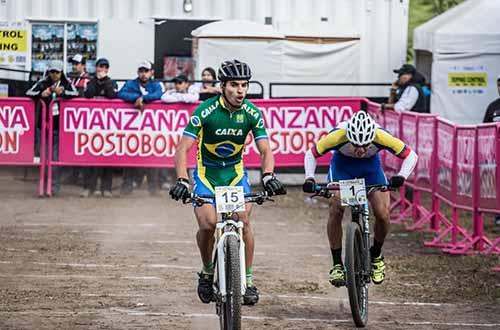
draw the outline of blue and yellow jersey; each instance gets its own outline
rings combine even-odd
[[[348,157],[358,158],[354,152],[355,148],[348,140],[346,132],[347,132],[347,122],[342,122],[327,135],[319,141],[312,150],[313,154],[316,158],[321,156],[330,151],[336,151]],[[402,159],[407,157],[411,150],[404,142],[390,134],[389,132],[377,125],[374,141],[367,147],[367,151],[361,158],[369,158],[375,155],[382,150],[387,150]]]

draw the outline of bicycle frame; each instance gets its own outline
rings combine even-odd
[[[243,234],[244,222],[232,219],[233,212],[221,213],[218,217],[215,234],[215,245],[213,253],[214,266],[216,267],[216,278],[214,278],[214,283],[218,283],[218,295],[224,303],[227,295],[226,285],[225,250],[226,238],[229,236],[236,236],[239,241],[240,273],[241,279],[241,292],[243,296],[246,291],[246,273],[245,244],[243,238]],[[260,205],[267,201],[273,201],[266,192],[259,192],[245,194],[245,203],[255,203]],[[198,205],[202,205],[206,203],[211,203],[215,200],[213,195],[191,195],[191,197],[182,201],[185,203],[195,203]]]
[[[367,199],[362,205],[350,205],[352,216],[352,220],[359,225],[363,236],[363,241],[365,248],[363,251],[364,255],[363,256],[364,261],[363,266],[363,280],[368,284],[371,280],[371,262],[369,249],[370,243],[369,211],[369,204]],[[331,191],[338,191],[340,186],[336,185],[327,184],[325,185],[317,185],[317,192],[313,196],[322,196],[328,198],[332,197]],[[373,185],[366,187],[368,196],[373,190],[379,190],[383,191],[394,190],[386,185]]]

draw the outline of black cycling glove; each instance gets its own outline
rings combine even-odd
[[[274,173],[264,173],[262,177],[262,183],[266,191],[270,196],[277,195],[282,195],[286,194],[286,189],[282,183],[277,179]]]
[[[397,188],[401,187],[404,183],[405,182],[405,178],[402,176],[397,175],[392,177],[391,176],[389,186],[393,188]]]
[[[307,178],[304,183],[303,186],[303,192],[310,193],[314,193],[315,191],[316,183],[314,179],[315,178]]]
[[[171,198],[177,201],[181,199],[183,200],[183,201],[189,197],[189,180],[188,180],[184,178],[178,178],[174,187],[170,189],[169,195],[170,193]]]

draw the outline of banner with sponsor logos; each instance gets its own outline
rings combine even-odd
[[[130,104],[117,100],[100,100],[75,99],[60,101],[60,163],[89,165],[173,167],[175,151],[191,113],[197,105],[180,103],[170,104],[155,102],[147,105],[144,111],[135,110]],[[293,100],[256,100],[254,104],[261,109],[268,132],[270,145],[274,155],[277,166],[303,166],[304,153],[340,122],[349,119],[354,111],[360,110],[360,99],[295,99]],[[261,167],[261,159],[251,135],[247,139],[247,144],[244,154],[244,162],[247,167]],[[319,165],[329,165],[329,154],[319,160]],[[195,166],[194,147],[189,162],[190,166]],[[231,134],[222,128],[220,134]]]
[[[437,137],[438,135],[436,150],[437,153],[436,158],[437,176],[436,183],[437,183],[436,190],[440,195],[453,202],[455,201],[455,196],[454,196],[456,184],[455,182],[456,174],[454,169],[456,160],[456,126],[442,119],[438,119],[437,126]]]
[[[417,127],[418,115],[410,112],[406,112],[401,115],[401,130],[400,139],[408,146],[417,153]],[[415,170],[410,175],[408,179],[412,181],[414,180]],[[418,168],[418,164],[416,168]]]
[[[394,111],[386,111],[384,114],[385,129],[394,136],[400,138],[400,128],[401,114]],[[401,164],[401,160],[397,157],[392,155],[386,154],[384,160],[384,164],[386,171],[387,176],[391,176],[399,172]]]
[[[25,98],[4,98],[0,100],[0,164],[31,164],[39,162],[34,158],[35,124],[35,110],[34,103],[31,99]]]
[[[500,197],[498,194],[500,183],[499,170],[498,165],[500,157],[499,152],[500,152],[499,127],[496,125],[491,124],[487,125],[482,125],[477,128],[478,149],[477,158],[478,156],[479,176],[479,207],[486,209],[500,209]]]
[[[418,163],[415,175],[416,186],[424,188],[432,188],[432,176],[434,169],[435,171],[433,154],[436,146],[435,138],[436,120],[436,116],[432,115],[426,115],[418,114],[418,130],[417,145]]]
[[[460,125],[457,129],[457,159],[456,163],[457,169],[456,183],[457,193],[457,204],[464,206],[472,206],[473,189],[477,183],[474,178],[475,164],[475,159],[476,155],[475,151],[476,135],[476,127],[474,126],[466,127]]]

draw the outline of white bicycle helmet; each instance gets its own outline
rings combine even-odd
[[[371,143],[375,139],[376,124],[369,114],[363,111],[358,111],[350,119],[347,124],[347,137],[349,141],[353,144],[357,146],[365,146]]]

